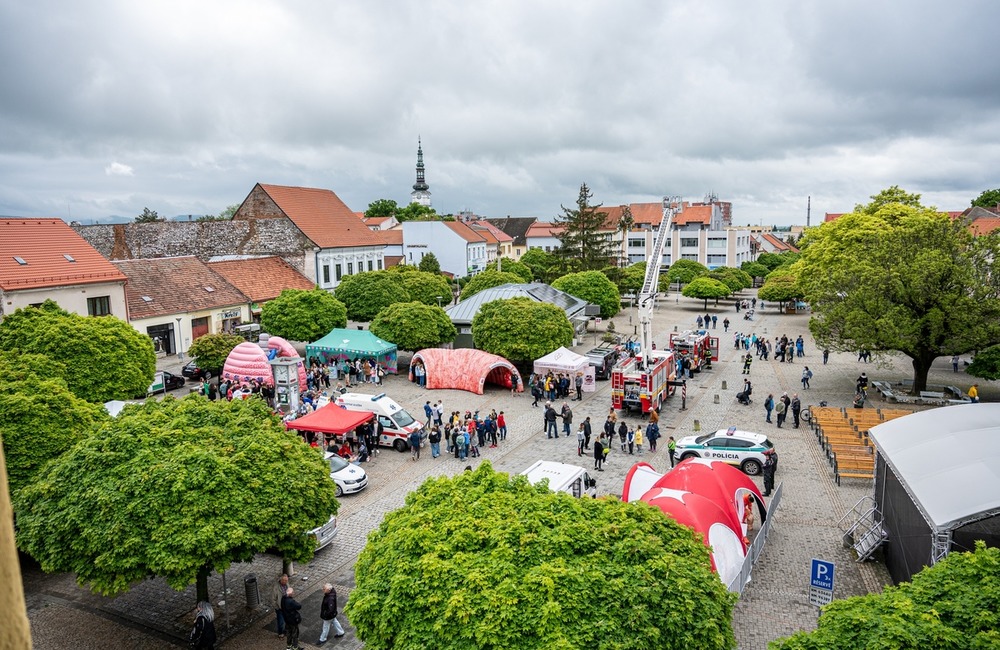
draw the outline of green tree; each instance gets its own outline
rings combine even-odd
[[[346,327],[347,322],[348,308],[326,290],[315,288],[311,290],[286,289],[276,298],[264,303],[261,312],[261,328],[271,334],[292,341],[312,342],[329,333],[332,329]]]
[[[160,217],[156,211],[149,210],[148,207],[144,207],[143,212],[135,218],[134,223],[152,223],[165,221],[165,219]]]
[[[683,285],[688,284],[697,278],[708,274],[708,269],[704,265],[694,260],[681,259],[674,262],[669,268],[666,274],[666,278],[668,283],[678,282]]]
[[[222,211],[217,215],[204,215],[200,216],[195,219],[196,222],[223,221],[231,221],[233,217],[240,207],[240,204],[232,204]]]
[[[748,261],[741,264],[741,269],[753,278],[758,278],[762,279],[767,276],[771,269],[761,263]]]
[[[601,210],[602,204],[590,205],[593,194],[584,182],[580,187],[575,209],[561,207],[563,214],[554,219],[553,224],[559,230],[554,232],[561,245],[554,254],[563,261],[566,269],[577,271],[599,270],[607,266],[617,264],[613,241],[607,230],[606,222],[608,217],[607,213]]]
[[[804,294],[798,280],[798,276],[795,272],[795,267],[788,268],[782,267],[767,275],[767,279],[758,292],[758,298],[763,301],[779,303],[779,308],[783,308],[784,303],[802,298]]]
[[[225,333],[202,335],[192,343],[188,351],[189,355],[197,358],[199,367],[210,372],[214,375],[218,375],[230,353],[235,347],[245,341],[241,336]],[[312,339],[292,339],[295,340],[316,340]]]
[[[382,310],[369,325],[372,334],[395,344],[402,350],[416,351],[450,342],[457,336],[457,331],[444,310],[436,305],[431,306],[421,302],[414,301],[403,303],[395,303]]]
[[[522,255],[519,261],[527,266],[531,271],[533,279],[539,280],[543,282],[549,282],[560,275],[565,267],[561,260],[551,253],[547,252],[540,248],[531,248]]]
[[[879,650],[891,648],[932,648],[946,650],[1000,648],[1000,549],[987,546],[978,540],[973,553],[950,553],[946,558],[914,575],[911,581],[887,587],[881,593],[838,600],[824,607],[816,631],[799,633],[770,643],[771,650]]]
[[[345,609],[366,647],[374,650],[432,648],[540,648],[727,649],[736,647],[730,612],[736,599],[711,570],[706,547],[692,532],[647,504],[577,498],[548,491],[547,485],[532,486],[522,475],[512,479],[483,462],[474,472],[429,479],[407,497],[404,507],[387,515],[360,555],[356,567],[357,585]],[[608,603],[615,603],[613,616],[607,613]]]
[[[328,467],[318,452],[288,431],[262,400],[207,401],[203,396],[191,395],[180,400],[170,397],[129,408],[51,463],[33,483],[22,490],[17,501],[19,547],[37,560],[46,572],[71,572],[98,593],[116,595],[149,576],[162,576],[173,589],[182,589],[198,579],[198,600],[207,599],[207,576],[211,570],[225,570],[232,561],[250,561],[255,554],[274,547],[291,560],[303,561],[313,556],[314,542],[305,533],[323,523],[339,509]]]
[[[641,262],[625,267],[619,276],[618,285],[621,294],[638,294],[641,290],[645,279],[646,267],[646,262]]]
[[[890,205],[900,205],[920,209],[924,208],[920,201],[922,195],[909,193],[895,185],[869,197],[873,200],[867,205],[856,204],[854,211],[856,213],[863,213],[873,215],[883,208]]]
[[[552,283],[552,287],[595,305],[599,305],[601,309],[601,317],[606,318],[611,318],[621,310],[621,298],[618,288],[600,271],[585,271],[577,273],[572,273],[559,278]]]
[[[706,310],[707,308],[707,300],[712,299],[717,300],[729,296],[732,292],[728,285],[717,279],[708,277],[698,277],[693,280],[683,288],[682,293],[684,297],[703,299]]]
[[[395,214],[396,219],[400,222],[411,221],[442,220],[433,208],[416,203],[410,203],[404,207],[398,209]]]
[[[61,377],[65,370],[63,365],[41,355],[0,352],[0,401],[0,438],[6,458],[10,492],[15,499],[21,489],[31,483],[38,471],[49,461],[59,456],[90,432],[93,427],[107,419],[107,413],[100,405],[87,402],[72,394]]]
[[[512,273],[521,277],[521,281],[525,283],[529,283],[533,281],[534,277],[531,268],[523,262],[504,257],[500,260],[500,271],[508,273]],[[488,263],[485,270],[497,270],[498,265],[496,261]]]
[[[492,301],[481,306],[472,323],[473,339],[476,348],[501,356],[515,362],[527,362],[541,357],[560,347],[568,347],[572,345],[574,330],[564,311],[555,305],[537,302],[526,297]]]
[[[986,208],[996,208],[1000,203],[1000,188],[983,191],[976,199],[972,200],[971,205]]]
[[[395,200],[388,199],[379,199],[370,203],[364,213],[365,218],[380,218],[396,216],[399,207]]]
[[[370,322],[384,308],[394,303],[411,301],[409,293],[400,281],[397,272],[385,271],[371,271],[343,277],[335,292],[336,298],[346,305],[348,318],[357,321]]]
[[[767,268],[769,272],[781,267],[791,265],[801,257],[799,253],[784,252],[786,253],[763,253],[758,256],[757,262]]]
[[[86,401],[102,403],[114,399],[126,399],[145,395],[154,375],[156,359],[151,339],[137,331],[127,323],[113,316],[86,317],[64,311],[51,301],[47,301],[39,308],[29,307],[17,310],[0,322],[0,350],[12,351],[22,354],[40,354],[59,361],[66,370],[61,376],[73,394]]]
[[[439,261],[431,251],[423,255],[418,265],[418,269],[425,272],[439,274],[441,273],[441,269]]]
[[[799,283],[814,312],[809,326],[820,346],[839,351],[871,350],[900,352],[912,360],[914,394],[926,389],[928,371],[936,357],[966,353],[1000,343],[1000,239],[995,235],[973,237],[964,224],[934,210],[902,203],[878,203],[843,216],[809,233],[810,244],[801,256]]]
[[[1000,379],[1000,345],[995,345],[987,348],[976,354],[971,364],[966,368],[966,372],[970,375],[983,379],[990,380],[995,380]]]
[[[447,278],[441,274],[421,271],[405,274],[403,278],[403,285],[409,295],[410,300],[418,301],[426,305],[432,305],[436,307],[440,305],[448,306],[452,299],[452,293],[451,284]]]
[[[732,293],[738,292],[745,288],[749,288],[753,286],[753,279],[749,274],[742,270],[723,266],[710,271],[706,276],[718,280],[729,287]]]
[[[506,271],[486,270],[471,277],[461,291],[460,299],[465,300],[483,290],[506,284],[519,284],[523,283],[523,279],[518,275]]]

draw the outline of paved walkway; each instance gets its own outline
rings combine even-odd
[[[664,437],[691,435],[697,422],[702,432],[732,426],[768,433],[781,456],[778,480],[784,483],[784,493],[767,546],[735,611],[733,623],[741,650],[766,648],[767,641],[815,626],[818,610],[808,604],[807,590],[810,559],[820,558],[837,563],[835,598],[879,591],[890,579],[882,566],[875,563],[857,564],[843,547],[836,523],[863,496],[870,493],[870,482],[846,480],[838,487],[810,429],[777,428],[764,422],[763,401],[768,393],[799,392],[804,406],[826,400],[832,405],[849,406],[856,378],[863,368],[873,378],[909,378],[909,360],[899,358],[884,366],[857,364],[855,355],[833,354],[825,367],[807,329],[807,315],[778,315],[772,307],[758,312],[756,321],[746,322],[730,303],[707,311],[720,315],[716,332],[722,339],[720,362],[688,383],[687,409],[681,412],[679,393],[665,407],[660,421]],[[176,593],[159,580],[148,580],[114,600],[92,595],[67,575],[46,576],[31,566],[25,567],[24,580],[35,647],[43,650],[67,648],[164,648],[182,645],[193,618],[194,589]],[[304,605],[301,643],[308,647],[318,639],[320,624],[318,617],[322,583],[335,583],[342,602],[354,586],[353,565],[367,538],[387,512],[402,506],[405,495],[430,476],[455,474],[480,460],[431,459],[428,452],[417,462],[390,449],[383,449],[377,459],[365,467],[370,477],[369,489],[342,499],[338,538],[306,565],[297,566],[293,582]],[[531,398],[488,387],[485,396],[450,390],[425,391],[399,377],[388,378],[384,390],[421,420],[423,401],[442,399],[446,410],[505,410],[510,434],[500,449],[484,449],[482,459],[491,461],[495,469],[516,474],[540,458],[592,466],[592,458],[577,458],[575,436],[548,441],[542,434],[541,409],[530,407]],[[244,576],[255,574],[264,603],[281,568],[279,559],[264,554],[251,563],[231,566],[225,576],[212,575],[210,588],[220,630],[233,634],[222,647],[256,649],[284,647],[273,631],[273,614],[264,608],[252,612],[245,607]],[[753,362],[754,405],[741,407],[734,398],[743,378],[732,339],[737,330],[772,338],[783,334],[806,337],[806,357],[790,363]],[[702,302],[671,298],[661,302],[655,314],[655,340],[664,347],[671,330],[694,328],[697,313],[705,314]],[[599,431],[610,405],[610,382],[598,382],[598,391],[572,403],[575,424],[589,415]],[[626,470],[638,459],[612,451],[606,471],[597,475],[599,494],[620,494]],[[971,378],[953,376],[947,359],[941,359],[932,376],[966,389]],[[363,646],[348,624],[346,638],[328,642],[325,647],[356,648]],[[660,470],[669,465],[661,441],[661,451],[641,457]],[[802,392],[800,381],[803,364],[813,369],[812,390]],[[634,330],[627,312],[614,319],[619,333]],[[585,352],[597,339],[589,333],[576,349]],[[160,367],[179,371],[180,362],[163,359]],[[723,333],[722,318],[732,320],[729,333]]]

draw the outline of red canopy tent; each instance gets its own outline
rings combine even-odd
[[[336,405],[332,402],[307,415],[285,423],[287,428],[302,431],[308,431],[341,435],[348,433],[375,416],[370,412],[349,411]]]

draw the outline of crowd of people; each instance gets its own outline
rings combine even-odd
[[[575,401],[582,401],[582,395],[584,378],[582,372],[577,372],[574,378],[568,373],[562,373],[554,374],[551,370],[544,374],[534,372],[530,375],[527,383],[530,393],[534,399],[532,406],[537,408],[539,399],[545,398],[550,402],[560,398],[569,398],[571,390],[575,389]]]

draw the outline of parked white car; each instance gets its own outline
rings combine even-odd
[[[326,452],[325,457],[330,467],[330,476],[336,484],[336,494],[338,498],[344,495],[359,492],[367,486],[368,478],[364,469],[347,461],[334,453]]]
[[[748,475],[760,475],[765,459],[764,450],[773,449],[773,443],[763,434],[737,430],[733,427],[702,435],[685,437],[676,442],[676,454],[680,460],[693,457],[719,460],[738,466]]]

